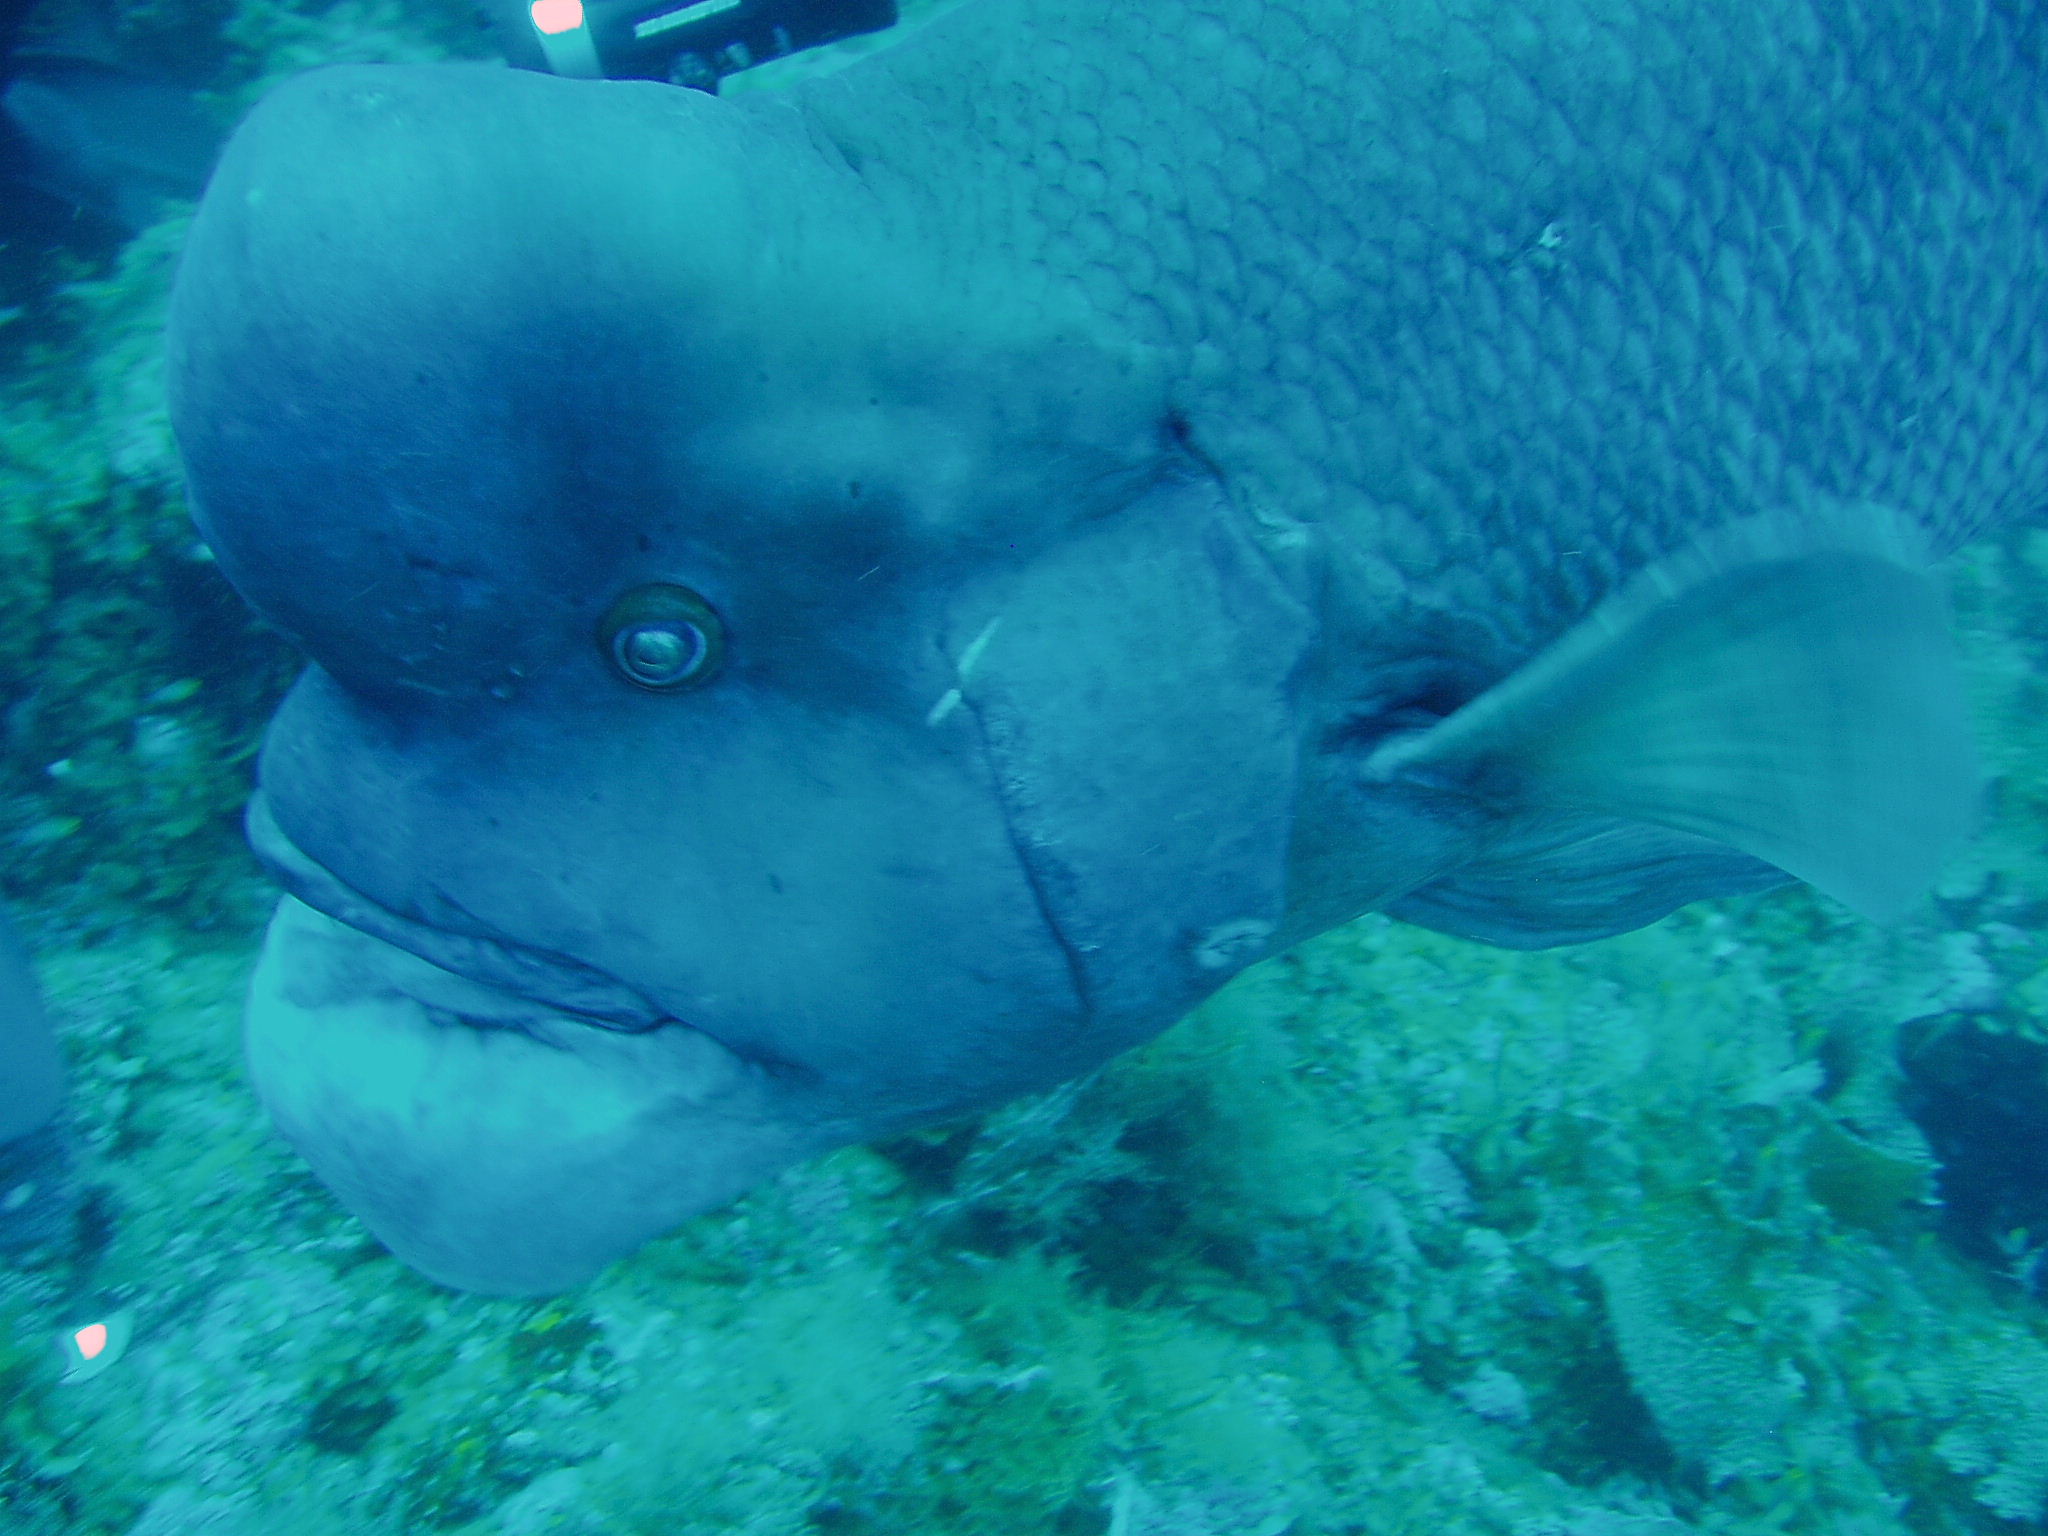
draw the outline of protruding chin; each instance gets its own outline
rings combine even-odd
[[[279,1129],[335,1194],[401,1259],[443,1285],[496,1294],[541,1294],[575,1286],[681,1220],[715,1206],[817,1148],[822,1138],[772,1114],[771,1088],[757,1069],[698,1031],[679,1024],[627,1035],[567,1017],[536,1018],[533,1005],[451,975],[286,897],[272,922],[246,1006],[245,1049],[255,1087]]]

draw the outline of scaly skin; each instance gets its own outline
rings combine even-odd
[[[1830,499],[1880,501],[1918,520],[1943,550],[1999,518],[2048,506],[2048,10],[2022,0],[1364,0],[978,0],[798,96],[821,130],[964,261],[996,262],[1027,288],[1067,289],[1132,336],[1192,359],[1179,393],[1199,445],[1261,520],[1325,525],[1343,594],[1330,613],[1356,627],[1336,639],[1356,658],[1412,652],[1420,624],[1483,671],[1506,671],[1643,560],[1714,524]]]

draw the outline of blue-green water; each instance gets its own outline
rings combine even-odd
[[[1170,1034],[1082,1082],[979,1120],[812,1162],[549,1302],[491,1300],[437,1289],[393,1261],[272,1136],[239,1070],[239,1002],[270,893],[239,848],[235,821],[256,730],[293,664],[231,601],[184,522],[155,345],[181,221],[9,255],[21,313],[0,328],[0,684],[5,686],[7,888],[34,943],[71,1070],[70,1127],[87,1196],[76,1241],[0,1269],[0,1533],[420,1533],[1296,1536],[1433,1532],[1645,1536],[1682,1532],[1988,1533],[2038,1528],[2048,1504],[2048,1331],[2041,1308],[2048,1180],[2032,1148],[2048,1130],[2047,714],[2048,532],[2008,528],[1952,562],[1968,671],[1995,790],[1988,824],[1913,918],[1880,931],[1802,889],[1694,907],[1624,939],[1535,955],[1493,951],[1369,917],[1247,973]],[[221,61],[224,113],[269,77],[329,58],[434,58],[461,38],[448,15],[251,3],[213,9],[184,45]],[[60,1383],[59,1330],[118,1314],[134,1331],[121,1356],[89,1379]]]

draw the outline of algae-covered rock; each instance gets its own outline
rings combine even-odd
[[[1749,1326],[1728,1311],[1729,1275],[1711,1252],[1702,1252],[1697,1233],[1674,1230],[1636,1233],[1633,1241],[1604,1250],[1594,1261],[1618,1348],[1636,1389],[1651,1408],[1661,1432],[1682,1459],[1703,1469],[1710,1480],[1777,1477],[1787,1468],[1790,1449],[1784,1432],[1802,1385],[1795,1373],[1789,1381]]]

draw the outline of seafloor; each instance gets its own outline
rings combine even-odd
[[[185,525],[159,398],[156,334],[178,221],[131,242],[0,253],[0,276],[24,297],[0,324],[0,816],[7,890],[35,941],[73,1070],[72,1116],[91,1193],[78,1244],[0,1272],[0,1532],[7,1536],[381,1536],[385,1533],[1180,1536],[1992,1532],[2040,1530],[2048,1491],[2048,1323],[2040,1299],[2048,1232],[2048,742],[2048,531],[2014,528],[1954,563],[1968,657],[1995,785],[1988,827],[1916,918],[1880,932],[1801,890],[1693,908],[1630,938],[1543,955],[1502,954],[1369,918],[1253,971],[1161,1041],[1080,1084],[971,1124],[817,1162],[548,1303],[445,1293],[393,1262],[272,1137],[239,1073],[236,1011],[266,898],[234,835],[254,731],[292,666],[282,646],[240,616]],[[465,44],[445,4],[129,5],[123,25],[207,75],[225,113],[277,73],[326,58],[422,57]],[[134,1341],[92,1380],[60,1385],[50,1341],[62,1325],[126,1310]]]

